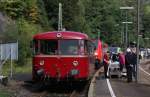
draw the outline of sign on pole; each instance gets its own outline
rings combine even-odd
[[[10,74],[12,79],[13,69],[12,61],[14,60],[18,60],[18,42],[14,43],[12,43],[0,44],[0,60],[1,58],[0,62],[1,60],[0,67],[0,71],[1,71],[3,64],[8,60],[10,60],[11,64],[10,62],[10,71],[11,69]]]
[[[0,44],[1,49],[0,47],[1,54],[0,57],[1,55],[1,60],[10,59],[14,60],[18,60],[18,43],[8,43],[6,44]],[[10,56],[11,54],[11,58]]]

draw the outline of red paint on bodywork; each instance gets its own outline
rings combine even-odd
[[[60,31],[59,32],[58,31],[56,32],[55,30],[54,32],[45,32],[45,33],[40,33],[35,35],[35,36],[33,37],[34,39],[57,39],[57,33],[61,33],[62,34],[62,37],[61,38],[63,38],[63,39],[88,39],[88,36],[86,34],[83,33],[80,33],[81,32],[65,31],[63,32],[63,31],[60,32]],[[60,38],[60,37],[59,38]]]
[[[74,76],[72,76],[72,77],[77,78],[88,78],[89,74],[89,66],[88,57],[86,56],[76,56],[78,57],[72,56],[74,57],[68,56],[48,56],[42,55],[38,55],[34,57],[34,59],[33,63],[36,69],[44,69],[44,73],[45,75],[50,77],[53,78],[58,78],[57,74],[57,70],[60,74],[60,76],[59,77],[63,79],[64,78],[71,77],[71,75],[70,74],[71,70],[75,69],[78,70],[79,70],[79,74]],[[74,61],[78,61],[78,66],[75,66],[71,63]],[[39,64],[41,60],[44,60],[44,64],[43,66],[39,66],[41,65]]]

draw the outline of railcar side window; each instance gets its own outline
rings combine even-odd
[[[87,41],[88,54],[92,55],[94,52],[94,43],[90,42],[92,41]]]
[[[40,49],[38,40],[33,40],[33,45],[32,50],[33,48],[33,53],[34,55],[39,54],[40,51],[38,50]]]
[[[59,42],[60,46],[60,54],[63,55],[78,55],[78,40],[60,40],[60,44]]]
[[[80,50],[79,50],[81,55],[85,55],[84,54],[88,52],[85,50],[87,50],[85,46],[85,41],[83,40],[79,40],[79,46]]]
[[[93,54],[94,50],[94,45],[91,41],[85,40],[80,40],[80,54],[90,55]]]

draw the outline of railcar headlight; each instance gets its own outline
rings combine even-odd
[[[42,60],[38,63],[42,66],[44,65],[44,60]]]
[[[74,61],[71,63],[75,66],[78,66],[78,61]]]
[[[57,35],[57,38],[61,38],[62,36],[62,34],[61,33],[57,33],[56,37]]]

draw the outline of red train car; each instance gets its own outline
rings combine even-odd
[[[70,81],[71,80],[84,81],[89,79],[94,73],[94,46],[92,42],[87,35],[79,32],[67,31],[55,31],[53,32],[47,32],[38,34],[33,37],[33,53],[34,51],[33,60],[33,80],[37,81],[42,80],[50,80],[48,81],[55,80],[53,81],[58,80],[56,81],[66,80]]]

